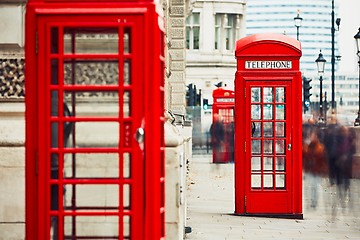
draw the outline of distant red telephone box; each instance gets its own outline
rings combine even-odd
[[[235,83],[235,188],[235,214],[246,215],[265,215],[302,218],[302,115],[301,111],[302,89],[301,73],[299,69],[299,60],[302,54],[300,42],[287,36],[279,34],[256,34],[244,38],[237,41],[236,49],[237,69]]]
[[[235,95],[234,91],[230,90],[226,90],[219,87],[213,91],[213,107],[212,105],[213,114],[212,123],[210,131],[212,147],[213,159],[213,163],[228,163],[234,161],[234,121]]]
[[[155,0],[111,0],[107,1],[91,0],[29,0],[26,9],[26,222],[26,239],[32,240],[65,239],[165,239],[164,212],[164,174],[165,170],[164,155],[164,44],[163,19],[160,12],[161,8]]]

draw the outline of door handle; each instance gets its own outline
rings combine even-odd
[[[143,127],[142,129],[141,127],[137,129],[136,132],[135,136],[135,140],[140,144],[144,142],[144,137],[145,133]]]
[[[288,144],[287,149],[290,151],[292,149],[292,145],[290,144]]]

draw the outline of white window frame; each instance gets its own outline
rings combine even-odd
[[[199,50],[200,48],[200,14],[199,12],[195,12],[188,16],[186,20],[186,49],[193,50]]]

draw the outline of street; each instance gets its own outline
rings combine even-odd
[[[330,186],[328,179],[323,178],[318,185],[318,203],[316,208],[310,206],[310,182],[311,178],[307,175],[303,175],[303,208],[304,220],[273,218],[267,218],[247,216],[237,216],[233,215],[234,209],[234,164],[212,164],[211,155],[193,155],[189,168],[187,196],[187,226],[191,228],[191,233],[186,234],[186,239],[207,240],[270,239],[360,239],[360,179],[352,179],[350,189],[351,195],[339,201],[338,192],[335,186]]]

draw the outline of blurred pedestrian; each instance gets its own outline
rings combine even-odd
[[[224,143],[225,132],[224,125],[221,119],[221,116],[217,114],[214,114],[213,119],[213,123],[211,124],[210,131],[212,144],[212,148],[214,152],[213,154],[214,158],[214,162],[224,162],[224,145],[223,147]]]
[[[317,129],[314,127],[309,136],[309,140],[304,142],[303,149],[303,168],[306,174],[307,179],[309,183],[310,207],[315,208],[317,207],[319,196],[318,189],[321,182],[322,177],[326,176],[328,172],[326,159],[325,154],[325,149],[324,145],[320,142]]]

